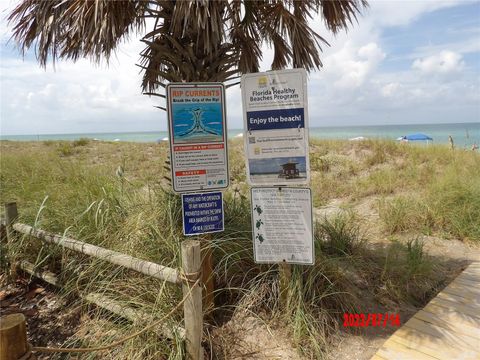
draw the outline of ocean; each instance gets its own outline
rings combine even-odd
[[[365,126],[329,127],[311,127],[309,130],[311,138],[322,139],[349,139],[362,136],[371,139],[387,139],[394,140],[402,136],[417,133],[423,133],[433,138],[433,143],[442,144],[447,144],[449,134],[453,139],[456,147],[469,149],[475,143],[480,146],[480,122],[476,123],[429,124],[387,125]],[[150,142],[156,142],[160,141],[168,136],[168,131],[148,131],[150,132],[104,133],[53,134],[11,135],[0,135],[0,140],[25,141],[68,140],[73,140],[81,138],[88,138],[109,141]],[[244,131],[240,129],[228,130],[228,138],[234,138]]]

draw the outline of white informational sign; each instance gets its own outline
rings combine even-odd
[[[169,83],[166,88],[167,98],[167,109],[169,128],[169,138],[171,154],[172,182],[173,190],[177,192],[183,192],[222,189],[228,187],[229,180],[228,171],[227,140],[225,101],[225,92],[224,85],[220,83]]]
[[[242,76],[241,84],[243,104],[245,149],[246,155],[247,181],[252,185],[308,184],[310,179],[310,172],[308,152],[308,110],[306,73],[304,69],[295,69],[247,74]]]
[[[251,188],[252,224],[253,229],[254,257],[256,263],[278,263],[283,262],[295,264],[314,264],[314,246],[311,189],[305,188],[294,188],[260,187],[262,188]]]

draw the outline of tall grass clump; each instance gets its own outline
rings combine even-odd
[[[385,230],[390,233],[419,231],[426,234],[435,234],[439,236],[463,240],[480,241],[480,176],[475,173],[474,162],[465,166],[454,163],[450,164],[441,174],[432,174],[430,181],[416,196],[408,196],[400,195],[390,199],[383,199],[379,201],[379,214]],[[476,161],[476,165],[480,166],[480,162]]]
[[[383,227],[387,233],[392,234],[399,232],[414,231],[419,231],[427,234],[431,233],[433,224],[432,215],[428,206],[422,199],[414,198],[410,196],[399,196],[389,200],[384,198],[379,200],[378,204],[380,218],[383,223]]]
[[[322,222],[316,223],[317,234],[317,238],[321,239],[321,250],[326,253],[331,255],[344,256],[352,255],[353,253],[363,245],[364,240],[359,226],[354,219],[354,215],[349,215],[339,214],[330,219],[325,217]]]
[[[394,299],[398,302],[409,303],[418,306],[422,306],[431,296],[441,284],[442,275],[440,270],[431,259],[426,256],[423,248],[424,244],[421,240],[415,238],[409,240],[405,243],[395,242],[388,248],[383,261],[383,267],[381,270],[381,280],[384,285],[379,288],[378,296]]]
[[[428,188],[426,196],[426,201],[434,214],[435,222],[438,229],[448,236],[458,238],[464,240],[470,240],[480,242],[480,176],[471,174],[460,174],[453,169],[445,174],[438,181]],[[477,165],[480,166],[480,160]]]
[[[74,140],[72,143],[73,147],[85,146],[89,144],[90,140],[91,139],[85,138],[81,138]]]

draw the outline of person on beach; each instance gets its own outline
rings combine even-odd
[[[475,143],[473,144],[472,145],[471,150],[474,151],[478,150],[479,146]]]
[[[448,139],[450,146],[451,150],[454,150],[454,143],[453,139],[451,135],[450,136],[449,134]]]

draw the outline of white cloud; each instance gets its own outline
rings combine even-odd
[[[397,82],[391,82],[381,87],[381,92],[382,96],[387,97],[391,97],[395,95],[399,89],[401,85]]]
[[[416,59],[412,64],[412,68],[417,70],[428,75],[433,74],[447,74],[456,73],[460,71],[464,68],[465,64],[462,59],[462,55],[452,51],[444,50],[437,54],[420,59]]]
[[[342,49],[324,59],[324,68],[322,72],[319,76],[321,78],[326,78],[333,82],[334,86],[340,89],[354,89],[363,85],[381,61],[385,58],[385,54],[376,43],[370,43],[357,47],[351,42],[346,42]]]
[[[468,0],[395,0],[370,0],[370,9],[368,13],[376,24],[380,26],[405,26],[420,18],[423,14],[435,11],[440,9],[452,7],[461,4],[465,4]]]

